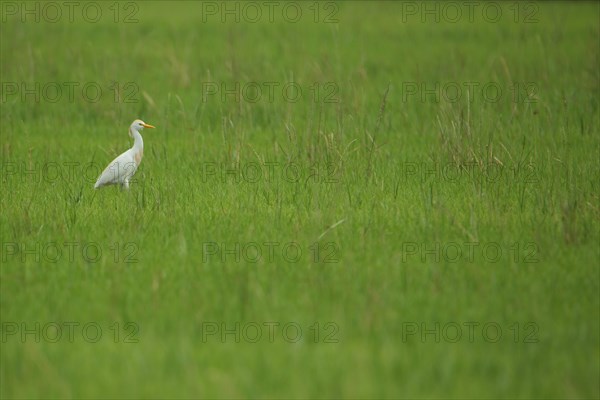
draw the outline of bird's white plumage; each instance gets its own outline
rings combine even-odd
[[[137,165],[134,160],[133,149],[129,149],[120,155],[107,166],[98,179],[95,185],[95,189],[107,185],[116,184],[120,184],[127,188],[130,179],[135,173],[137,169]]]
[[[147,124],[140,120],[135,120],[131,125],[129,129],[129,134],[134,140],[133,146],[113,160],[104,170],[96,182],[95,189],[108,185],[117,184],[122,185],[125,189],[129,189],[129,182],[131,178],[135,173],[140,163],[143,156],[143,140],[140,131],[146,128],[154,128],[154,126]]]

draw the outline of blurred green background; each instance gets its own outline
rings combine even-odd
[[[474,4],[433,2],[151,2],[2,2],[1,45],[1,299],[0,396],[8,398],[599,398],[599,325],[599,45],[598,3],[484,2]],[[144,131],[145,156],[128,193],[115,187],[93,190],[96,177],[111,160],[131,145],[126,128],[137,117],[158,128]]]

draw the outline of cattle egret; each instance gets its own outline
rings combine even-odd
[[[95,184],[94,188],[97,189],[103,186],[115,184],[119,184],[126,189],[129,189],[129,181],[135,173],[141,162],[143,155],[143,140],[140,131],[146,128],[156,128],[153,126],[145,123],[141,120],[137,119],[131,125],[129,129],[129,136],[134,139],[134,143],[132,147],[113,160],[105,169],[100,176]]]

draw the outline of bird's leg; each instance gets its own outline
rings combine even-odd
[[[122,186],[125,190],[129,190],[129,181],[127,178],[125,181],[124,179],[123,186]]]

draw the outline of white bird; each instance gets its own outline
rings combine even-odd
[[[104,170],[96,182],[94,188],[97,189],[103,186],[115,184],[119,184],[126,189],[129,189],[129,181],[135,173],[141,162],[143,155],[143,140],[140,131],[146,128],[156,128],[153,126],[145,123],[141,120],[137,119],[131,125],[129,129],[129,134],[134,140],[133,146],[113,160]]]

